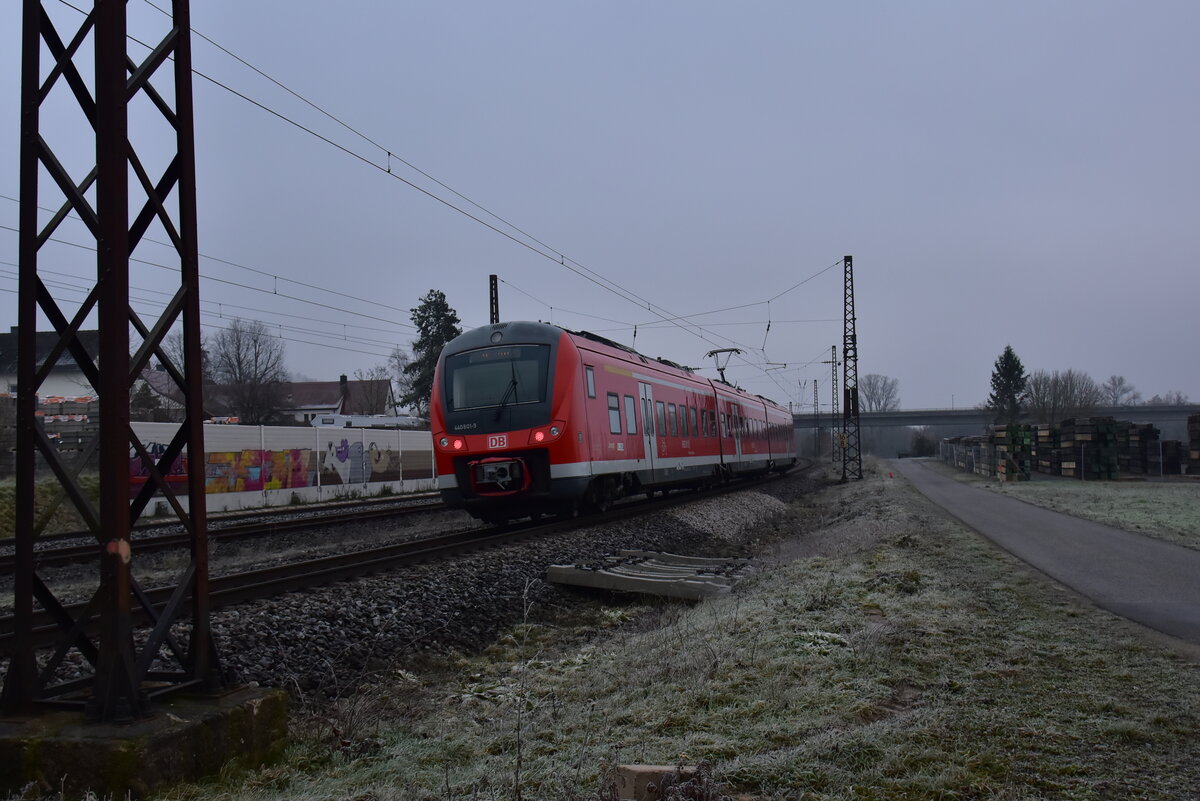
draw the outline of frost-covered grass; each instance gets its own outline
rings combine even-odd
[[[602,764],[708,760],[728,790],[766,799],[1183,798],[1200,784],[1200,667],[1141,639],[1121,622],[1043,583],[1032,572],[934,509],[905,482],[871,473],[865,481],[835,487],[790,505],[773,527],[778,544],[764,571],[730,596],[698,604],[600,605],[568,619],[540,609],[482,654],[453,656],[423,667],[392,671],[340,704],[296,716],[297,740],[280,764],[206,784],[179,787],[164,797],[178,801],[230,799],[604,799]]]
[[[1200,481],[1168,483],[1119,481],[1091,482],[1061,480],[1049,481],[987,483],[989,489],[1047,508],[1194,548],[1200,548]]]
[[[58,480],[39,480],[35,486],[35,513],[39,522],[47,514],[43,533],[49,534],[86,529],[86,527],[71,501],[64,496]],[[15,480],[10,479],[0,482],[0,539],[13,538],[15,530],[16,498]],[[79,482],[84,492],[95,503],[99,496],[99,474],[81,474]]]

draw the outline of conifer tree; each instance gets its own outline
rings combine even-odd
[[[986,407],[994,413],[994,422],[1007,425],[1017,423],[1021,415],[1027,379],[1022,363],[1011,347],[1007,345],[995,362],[991,378],[991,391]]]
[[[444,345],[462,333],[457,314],[448,304],[444,293],[438,290],[430,290],[422,299],[418,307],[411,309],[411,318],[418,331],[418,337],[412,347],[413,353],[411,361],[402,368],[410,382],[400,402],[413,409],[421,416],[427,415],[433,384],[434,371]]]

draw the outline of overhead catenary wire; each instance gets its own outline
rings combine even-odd
[[[407,314],[412,310],[374,300],[357,296],[267,271],[208,254],[198,253],[200,258],[238,268],[256,274],[271,278],[274,282],[282,281],[347,299]],[[175,250],[175,245],[165,242],[143,235],[143,240]],[[19,204],[19,199],[6,194],[0,194],[0,198]],[[40,210],[53,213],[57,210],[41,206],[37,206]],[[81,222],[76,216],[68,215],[69,219]],[[414,326],[401,323],[395,323],[410,328]],[[9,230],[18,230],[5,226],[0,226]]]
[[[345,313],[352,313],[359,317],[378,321],[409,328],[414,327],[385,318],[358,312],[348,312],[342,307],[335,306],[304,298],[212,276],[201,276],[203,280],[218,283],[290,300],[318,307]],[[49,237],[48,241],[84,250],[95,251],[96,247],[54,237]],[[177,272],[180,268],[156,262],[131,257],[130,262],[151,266],[170,271]],[[18,228],[0,224],[0,229],[17,232]]]
[[[331,349],[339,351],[386,358],[389,354],[353,348],[322,342],[317,342],[288,337],[272,333],[269,329],[277,326],[272,324],[263,323],[268,329],[264,333],[268,336],[292,343],[309,345]],[[205,328],[223,330],[229,327],[201,321],[201,326]],[[71,291],[76,291],[83,295],[87,294],[87,290],[77,287],[61,287]],[[19,294],[19,290],[0,287],[0,292],[12,294]],[[202,312],[202,316],[211,316],[211,313]],[[139,303],[146,303],[146,301],[133,301]]]
[[[393,151],[367,136],[227,49],[192,29],[194,33],[345,128],[381,150],[386,156],[386,164],[382,166],[365,156],[296,121],[193,67],[194,74],[344,153],[392,177],[536,254],[553,261],[586,280],[628,302],[636,303],[662,319],[710,344],[716,344],[705,335],[705,328],[701,324],[683,322],[691,317],[704,315],[678,316],[545,243],[395,155]],[[517,233],[520,237],[513,235],[392,171],[391,162],[393,158],[409,167]],[[816,277],[815,275],[776,295],[772,299],[782,296]],[[744,343],[713,333],[719,338],[750,350]],[[744,363],[769,375],[762,366],[739,357]],[[152,50],[150,45],[130,35],[131,41]],[[83,10],[64,0],[58,1],[82,14]],[[147,0],[147,4],[169,17],[167,12]],[[744,304],[742,308],[759,304]],[[300,298],[292,298],[317,305]],[[775,382],[786,393],[787,389]],[[821,272],[835,267],[836,263]]]
[[[665,321],[676,323],[677,327],[711,344],[717,344],[703,335],[703,326],[695,325],[697,331],[692,331],[679,322],[685,317],[672,317],[672,312],[628,290],[559,250],[526,233],[521,229],[489,211],[483,210],[513,230],[541,246],[542,250],[485,221],[428,190],[392,172],[389,165],[383,166],[244,94],[200,71],[193,68],[193,73],[266,112],[332,146],[346,154],[396,179],[478,223],[541,256],[557,263],[584,279],[629,302],[645,305],[647,309]],[[152,47],[131,36],[131,40],[148,49]],[[746,345],[726,337],[720,338],[749,349]],[[394,155],[394,151],[373,143],[385,150],[389,158]],[[319,108],[316,104],[304,99],[311,106]],[[475,206],[483,208],[468,199]]]
[[[201,317],[224,319],[239,319],[250,322],[256,322],[269,329],[287,330],[296,333],[312,335],[348,342],[352,344],[385,348],[395,347],[393,342],[335,333],[293,325],[266,321],[258,318],[241,316],[232,317],[224,314],[219,307],[225,305],[215,301],[205,301],[210,306],[217,306],[219,310],[201,309]],[[51,279],[43,279],[46,286],[77,293],[85,298],[91,287]],[[159,300],[131,295],[130,301],[131,305],[139,304],[143,308],[161,308],[149,304],[157,304]],[[18,280],[17,273],[9,270],[0,270],[0,280]],[[173,294],[150,289],[138,288],[138,292],[159,295],[168,295]],[[326,343],[308,343],[331,347],[339,347]],[[373,352],[369,355],[387,356],[391,353],[378,353]],[[0,264],[12,264],[0,260]]]

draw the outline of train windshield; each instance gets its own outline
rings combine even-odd
[[[448,356],[445,360],[447,407],[450,411],[487,408],[502,408],[513,405],[545,402],[550,350],[550,345],[521,345],[481,349]]]

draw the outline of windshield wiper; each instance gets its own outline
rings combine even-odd
[[[518,384],[517,378],[514,375],[501,399],[495,415],[495,420],[499,420],[504,410],[508,404],[511,395],[513,400],[516,400],[516,392]]]

